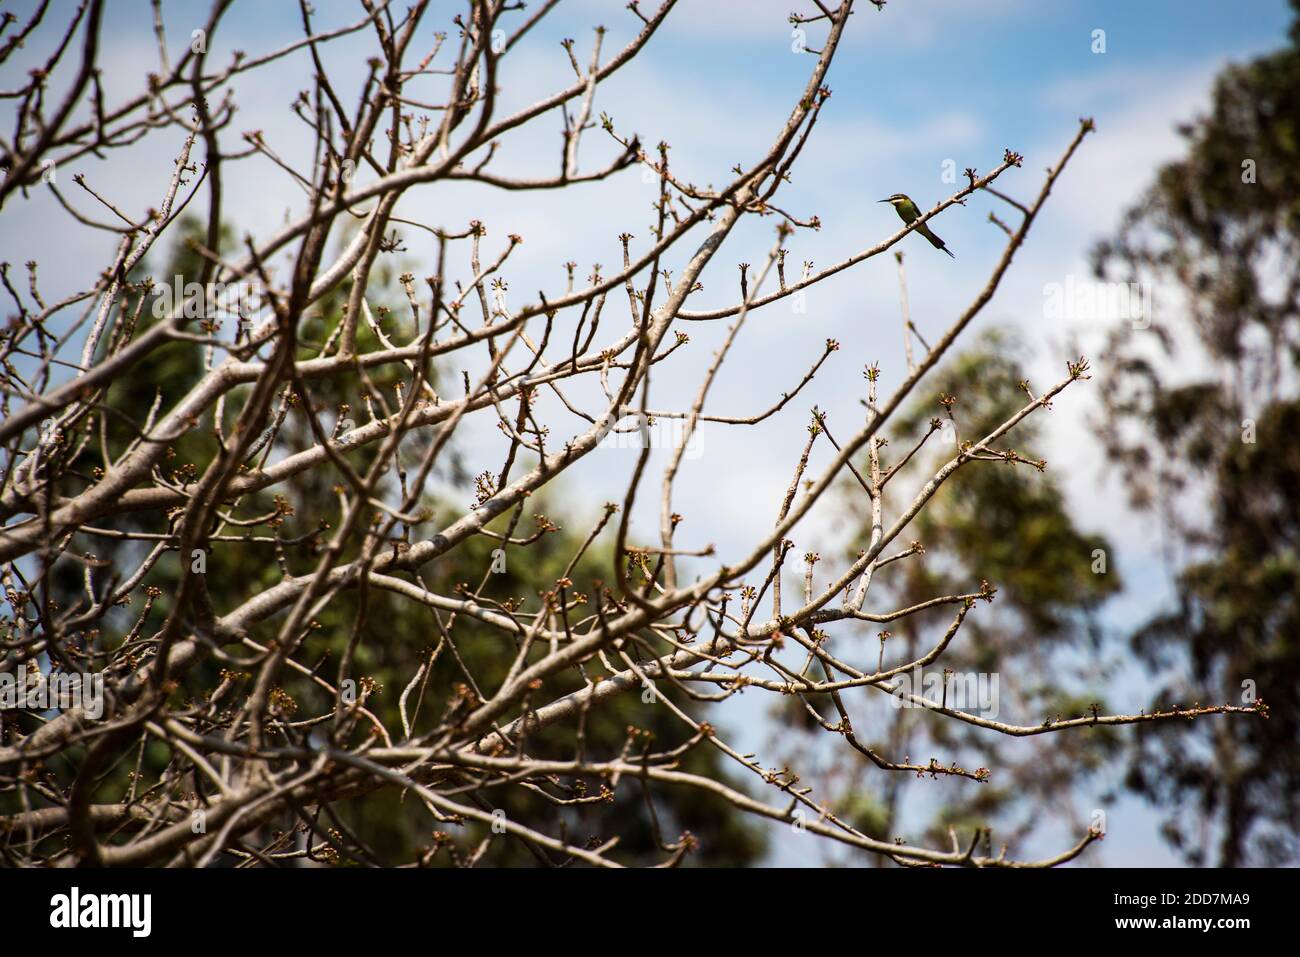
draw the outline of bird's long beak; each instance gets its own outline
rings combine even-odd
[[[889,199],[883,199],[878,201],[879,202],[884,203],[888,203],[892,201]]]

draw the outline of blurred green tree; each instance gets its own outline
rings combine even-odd
[[[941,660],[943,668],[998,676],[999,720],[1032,723],[1045,717],[1082,715],[1094,701],[1106,708],[1099,631],[1092,612],[1121,586],[1107,540],[1077,528],[1052,473],[1021,463],[971,462],[952,475],[903,535],[924,545],[925,552],[889,566],[875,575],[867,610],[879,612],[916,605],[941,595],[979,592],[983,580],[997,589],[994,602],[974,608]],[[921,840],[915,815],[902,809],[934,808],[924,839],[946,841],[950,825],[968,836],[974,828],[996,828],[998,843],[1026,835],[1052,815],[1078,834],[1090,823],[1073,805],[1075,784],[1103,766],[1118,746],[1118,736],[1107,729],[1021,740],[907,708],[893,708],[871,694],[873,721],[853,723],[872,748],[890,761],[925,764],[933,755],[942,765],[987,766],[993,772],[987,784],[954,777],[918,781],[913,774],[880,771],[865,758],[853,753],[837,770],[843,812],[873,837]],[[882,469],[901,459],[936,420],[952,419],[893,480],[885,492],[897,509],[923,481],[955,453],[955,443],[979,440],[1027,404],[1021,356],[1010,331],[992,330],[934,372],[922,398],[908,409],[882,452]],[[888,629],[886,667],[924,655],[951,623],[952,606],[939,606],[870,630]],[[1024,420],[996,446],[1012,448],[1030,460],[1048,410]],[[845,498],[865,542],[870,532],[869,507],[859,485],[846,486]],[[797,726],[820,733],[815,724],[803,719]],[[789,706],[792,715],[804,712],[797,702]]]
[[[450,631],[447,618],[373,586],[366,593],[362,628],[385,637],[360,643],[353,671],[378,689],[366,706],[390,728],[401,728],[398,698],[425,661],[434,664],[409,701],[412,727],[417,729],[458,699],[466,685],[490,693],[505,676],[518,648],[502,644],[502,633],[462,616]],[[753,864],[764,852],[764,834],[723,800],[699,789],[656,787],[652,793],[629,781],[610,798],[618,813],[590,803],[602,794],[602,780],[592,779],[584,792],[557,796],[512,789],[503,809],[512,821],[550,833],[580,835],[598,845],[617,835],[603,831],[617,821],[620,856],[631,863],[653,864],[666,858],[660,844],[691,832],[704,858],[723,867]],[[278,513],[273,539],[264,523],[252,530],[260,542],[215,542],[207,555],[206,579],[216,611],[224,611],[223,582],[233,583],[229,595],[238,600],[253,586],[269,589],[285,575],[306,575],[314,569],[319,543],[311,533],[332,520],[338,471],[329,463],[291,477],[276,497],[262,491],[242,498],[239,515]],[[546,519],[544,496],[536,497],[527,514],[503,514],[488,527],[494,534],[541,538],[527,548],[515,548],[481,535],[424,571],[423,580],[432,590],[449,594],[461,583],[502,604],[551,589],[586,539],[586,530],[571,532]],[[418,797],[395,790],[306,809],[326,825],[355,836],[384,860],[423,858],[434,867],[466,861],[487,832],[481,824],[433,823]],[[178,341],[112,384],[107,402],[122,414],[105,439],[112,455],[121,454],[161,393],[164,408],[185,394],[205,373],[205,347]],[[663,706],[633,694],[616,696],[583,716],[586,754],[610,759],[675,748],[688,740],[688,729]],[[310,381],[310,400],[326,430],[346,414],[362,422],[366,388],[390,397],[402,371],[395,363],[369,371],[366,383],[357,374]],[[106,652],[118,649],[121,634],[148,633],[166,619],[180,572],[174,545],[160,557],[149,579],[156,591],[143,611],[138,600],[114,610],[108,619],[117,635],[104,636]],[[325,607],[304,646],[305,655],[331,683],[357,617],[360,598],[349,590]],[[150,294],[142,283],[153,271],[143,262],[130,277],[146,300],[140,323],[150,324],[159,285],[197,281],[203,264],[193,244],[207,239],[202,222],[189,218]],[[236,682],[226,705],[248,693],[250,678],[215,658],[190,671],[176,692],[176,704],[206,705],[201,696],[222,685],[223,674]],[[293,396],[273,441],[247,463],[251,467],[315,443],[303,412],[302,397]],[[192,480],[184,464],[210,462],[217,442],[210,430],[195,428],[174,442],[168,464],[178,485]],[[479,863],[493,865],[562,864],[553,853],[507,836],[492,841]],[[275,694],[278,707],[328,712],[333,706],[328,692],[301,673]],[[598,540],[569,574],[574,591],[594,595],[613,560],[612,548]],[[301,323],[302,358],[313,355],[327,329],[336,328],[343,297],[335,293]],[[571,759],[576,719],[557,723],[527,740],[531,755]],[[684,752],[679,768],[743,789],[746,785],[725,773],[718,752],[705,742]],[[105,558],[120,548],[143,560],[151,543],[81,534],[81,545]],[[453,447],[434,471],[441,487],[471,488],[473,481]],[[145,750],[139,770],[140,791],[166,773],[173,756],[162,746]],[[403,342],[414,337],[402,308],[373,309],[386,334]],[[396,267],[390,265],[371,276],[370,297],[401,301]],[[106,777],[99,791],[115,801],[126,791],[133,766],[121,765]],[[84,584],[79,576],[60,567],[58,604],[74,605]],[[114,522],[117,531],[162,534],[154,515],[139,518],[126,514]],[[536,694],[547,701],[578,689],[571,677],[549,678]],[[430,437],[417,431],[408,436],[402,453],[415,461]],[[97,447],[88,446],[77,465],[88,472],[102,461]],[[352,464],[363,472],[375,448],[354,449]],[[449,504],[427,491],[424,506],[438,514]],[[239,391],[227,402],[226,427],[237,417]],[[358,334],[363,350],[374,333],[363,324]],[[274,621],[255,636],[262,642],[274,637]],[[244,534],[238,525],[223,528],[226,535]]]
[[[1293,863],[1300,858],[1300,456],[1295,439],[1300,421],[1300,17],[1300,0],[1291,0],[1297,14],[1286,48],[1247,63],[1229,66],[1217,78],[1208,112],[1182,128],[1186,154],[1164,167],[1113,238],[1096,246],[1095,264],[1098,277],[1150,283],[1168,304],[1148,329],[1115,329],[1102,367],[1109,371],[1100,433],[1137,506],[1151,513],[1167,531],[1177,600],[1132,633],[1132,645],[1162,677],[1152,703],[1238,701],[1258,695],[1269,707],[1270,721],[1140,726],[1129,766],[1128,786],[1168,812],[1164,835],[1192,863],[1224,866]]]

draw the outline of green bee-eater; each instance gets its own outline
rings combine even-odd
[[[921,216],[921,212],[915,202],[906,195],[900,192],[878,202],[890,203],[904,223],[910,224]],[[934,247],[943,251],[953,258],[956,256],[946,246],[943,240],[930,230],[927,224],[923,223],[914,230],[927,239]]]

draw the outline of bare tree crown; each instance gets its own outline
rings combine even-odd
[[[891,482],[938,431],[938,420],[913,449],[884,448],[894,416],[994,295],[1057,181],[1093,126],[1087,119],[1023,202],[1009,199],[1002,251],[984,284],[931,345],[907,337],[907,375],[882,394],[874,365],[841,410],[799,410],[798,392],[842,358],[834,341],[772,407],[738,419],[714,414],[709,398],[734,345],[754,313],[872,258],[1008,174],[1027,176],[1012,150],[898,231],[798,279],[785,273],[785,243],[819,220],[782,207],[780,191],[831,100],[827,77],[856,5],[815,3],[794,21],[820,37],[782,125],[718,187],[702,188],[676,175],[666,146],[647,145],[599,112],[599,86],[645,50],[678,4],[610,10],[637,20],[637,36],[621,50],[566,41],[573,81],[509,116],[498,110],[499,67],[558,4],[468,0],[442,32],[434,4],[361,1],[353,23],[323,31],[302,3],[302,37],[282,49],[215,62],[209,51],[233,4],[219,0],[182,46],[154,19],[159,65],[146,90],[121,103],[104,98],[97,66],[107,3],[87,0],[72,11],[47,64],[7,98],[15,133],[0,142],[0,207],[51,188],[78,226],[112,233],[117,252],[91,286],[53,302],[41,295],[36,263],[3,272],[11,319],[0,341],[3,394],[0,557],[7,603],[0,667],[29,690],[74,674],[102,679],[102,705],[0,711],[0,845],[10,862],[127,865],[384,858],[329,809],[396,789],[436,838],[417,858],[475,863],[497,842],[517,841],[547,863],[622,864],[617,818],[597,842],[574,839],[561,824],[568,809],[644,793],[659,860],[676,864],[698,840],[660,827],[653,795],[682,789],[904,865],[1046,866],[1073,858],[1100,835],[1094,829],[1048,860],[1025,862],[969,839],[939,849],[880,841],[842,819],[809,787],[732,746],[699,712],[744,691],[798,699],[819,726],[887,774],[953,776],[976,788],[991,772],[879,753],[850,719],[857,695],[899,694],[898,676],[936,663],[995,589],[992,584],[896,610],[873,601],[872,583],[895,563],[923,561],[907,526],[959,469],[1031,465],[1005,442],[1019,423],[1089,376],[1085,359],[1062,360],[1062,376],[989,434],[968,437],[913,490]],[[513,305],[503,295],[520,238],[489,233],[481,222],[420,224],[402,219],[402,197],[429,184],[560,191],[638,170],[657,183],[654,235],[639,243],[623,231],[621,263],[588,269],[569,262],[566,281]],[[680,532],[674,487],[690,440],[705,423],[739,429],[777,415],[804,444],[785,493],[736,554],[718,554]],[[521,598],[496,587],[500,569],[555,545],[558,528],[534,506],[594,449],[627,437],[631,479],[595,491],[607,504],[595,525],[565,537],[558,573]],[[268,83],[284,57],[310,57],[316,84],[293,107],[315,140],[309,169],[282,160],[269,133],[233,133],[234,84]],[[282,172],[302,193],[296,214],[271,236],[250,236],[223,210],[223,185],[253,164]],[[174,170],[148,211],[120,206],[92,161],[143,139],[176,144]],[[929,716],[1019,737],[1262,708],[1222,705],[1014,725],[911,692],[905,698]],[[870,505],[870,538],[844,544],[846,563],[794,546],[811,509],[846,486]],[[777,224],[765,260],[740,266],[731,305],[690,309],[706,267],[723,276],[728,236],[748,216]],[[486,421],[502,434],[503,463],[473,478],[473,502],[431,498],[431,475],[452,473],[458,436]],[[672,716],[682,743],[667,745],[631,727],[620,747],[596,747],[584,729],[620,699],[638,697]],[[826,641],[834,629],[882,628],[944,605],[952,619],[917,660],[900,660],[884,643]],[[656,394],[655,369],[688,344],[693,322],[727,329],[692,395]],[[520,130],[537,123],[563,131],[558,170],[526,180],[496,172]],[[365,669],[385,642],[394,607],[421,623],[428,646],[397,661],[400,686],[381,688]],[[437,260],[386,285],[379,270],[405,228],[433,234]],[[331,42],[369,34],[375,51],[359,88],[345,89],[325,68]],[[125,398],[120,388],[184,349],[190,378]],[[190,286],[153,272],[192,216]],[[511,790],[553,806],[555,817],[520,820],[499,810]],[[677,423],[666,467],[652,475],[648,426]],[[0,65],[48,12],[43,4],[30,23],[8,20],[0,37]],[[657,534],[637,539],[630,517],[641,499],[655,502]],[[690,769],[691,754],[708,751],[746,785]],[[591,168],[582,145],[595,136],[614,144],[614,162]],[[245,577],[209,573],[218,560],[250,570]]]

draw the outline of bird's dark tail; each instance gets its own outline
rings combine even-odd
[[[949,255],[950,257],[955,259],[955,255],[947,247],[943,240],[932,233],[930,233],[927,237],[933,246]]]
[[[936,248],[939,249],[955,259],[955,255],[947,248],[943,240],[936,235],[923,223],[917,230]]]

